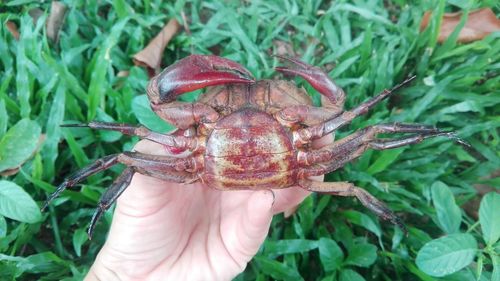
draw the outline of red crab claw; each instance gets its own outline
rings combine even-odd
[[[273,55],[273,56],[286,61],[289,63],[290,67],[275,67],[276,70],[283,73],[287,75],[296,75],[301,77],[313,86],[317,91],[329,99],[332,103],[341,105],[344,101],[345,95],[342,89],[335,84],[323,70],[318,67],[312,66],[301,61],[297,59],[285,56],[277,55]]]
[[[192,55],[178,61],[164,70],[158,75],[152,79],[148,86],[148,94],[151,101],[155,104],[160,104],[174,101],[176,97],[184,93],[210,86],[231,83],[252,83],[255,81],[251,73],[239,64],[227,59],[212,55]]]

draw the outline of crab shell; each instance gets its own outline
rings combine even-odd
[[[213,107],[225,116],[217,121],[208,136],[206,143],[206,149],[203,156],[204,169],[199,178],[209,186],[219,189],[259,189],[284,188],[296,184],[298,167],[296,150],[294,149],[292,132],[284,126],[273,116],[284,106],[301,105],[312,105],[311,99],[303,90],[296,87],[293,83],[286,81],[278,81],[265,80],[249,85],[233,85],[217,87],[210,89],[200,97],[199,101]]]

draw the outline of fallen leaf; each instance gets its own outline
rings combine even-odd
[[[500,31],[500,20],[496,18],[496,17],[492,10],[488,8],[477,10],[469,13],[465,26],[460,31],[457,41],[463,43],[475,41],[482,39],[491,33],[496,31]],[[458,12],[456,13],[444,13],[438,38],[438,42],[442,43],[448,38],[455,29],[459,23],[463,12]],[[421,31],[425,29],[429,23],[433,12],[427,11],[424,15],[420,28]]]
[[[190,36],[191,36],[191,32],[189,26],[186,15],[185,15],[184,11],[181,11],[181,16],[183,21],[184,31]]]
[[[47,37],[53,41],[53,42],[57,42],[58,40],[59,31],[60,31],[66,11],[67,8],[66,5],[61,2],[56,1],[52,1],[51,8],[49,16],[47,20],[46,26],[47,28]]]
[[[16,168],[4,170],[0,172],[0,176],[8,177],[9,176],[14,175],[18,173],[20,169],[20,167],[16,167]]]
[[[19,36],[20,36],[17,26],[14,22],[10,21],[7,21],[5,24],[7,29],[16,40],[19,40]]]
[[[476,191],[477,195],[476,197],[470,200],[463,204],[462,208],[466,213],[477,221],[479,218],[479,213],[478,213],[481,200],[482,200],[483,196],[490,192],[500,192],[498,189],[493,186],[486,184],[473,184]],[[485,180],[494,179],[500,177],[500,170],[494,170],[490,175],[480,178],[481,180]]]
[[[276,55],[283,56],[293,57],[297,57],[297,55],[293,49],[292,45],[288,42],[283,41],[279,40],[273,40],[273,44],[275,48],[274,54]]]
[[[117,73],[117,77],[128,77],[130,73],[129,71],[122,70]]]
[[[28,14],[32,17],[33,23],[35,26],[39,18],[43,16],[44,12],[44,11],[39,8],[34,8],[30,10],[29,10]]]
[[[158,71],[160,67],[163,52],[168,43],[176,33],[177,33],[181,26],[175,19],[171,19],[164,27],[160,32],[144,49],[137,53],[133,57],[134,63],[139,66],[147,67],[150,75]]]

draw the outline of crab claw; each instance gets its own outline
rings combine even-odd
[[[312,66],[301,61],[297,59],[285,56],[277,55],[273,55],[276,57],[287,62],[291,67],[283,67],[281,66],[274,68],[278,71],[287,75],[298,76],[302,77],[304,79],[314,88],[320,93],[326,97],[334,104],[339,105],[343,105],[345,98],[345,94],[342,89],[338,86],[329,78],[328,74],[318,67]]]
[[[164,70],[150,81],[147,92],[152,103],[159,104],[170,102],[174,100],[178,96],[184,93],[210,86],[231,83],[253,83],[255,80],[250,72],[236,62],[213,55],[192,55],[178,61]]]

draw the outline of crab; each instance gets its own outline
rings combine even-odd
[[[367,149],[384,150],[418,143],[428,138],[442,136],[459,141],[453,132],[440,130],[432,126],[417,124],[388,123],[369,126],[319,149],[313,149],[312,141],[333,133],[367,111],[416,77],[412,77],[389,90],[384,91],[350,110],[344,110],[345,93],[322,69],[307,64],[295,58],[276,56],[289,64],[275,69],[288,76],[300,76],[322,95],[323,107],[315,107],[306,91],[287,80],[255,80],[250,72],[241,65],[228,59],[212,55],[190,55],[165,69],[150,81],[147,87],[147,93],[152,109],[157,115],[177,128],[172,134],[165,134],[152,131],[146,127],[115,123],[96,122],[64,125],[116,131],[162,144],[168,155],[153,155],[132,151],[124,152],[103,157],[65,179],[47,199],[44,208],[65,189],[73,186],[90,176],[119,163],[126,165],[125,169],[102,195],[87,231],[90,238],[98,220],[128,186],[134,174],[138,173],[171,182],[188,183],[200,181],[210,187],[221,190],[247,190],[280,189],[297,185],[309,191],[340,196],[354,196],[366,207],[379,216],[406,230],[401,220],[382,202],[363,189],[348,182],[314,182],[310,177],[330,173],[362,155]],[[179,95],[206,87],[207,91],[193,104],[175,100]],[[380,133],[389,134],[406,134],[396,138],[379,138]]]

